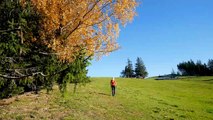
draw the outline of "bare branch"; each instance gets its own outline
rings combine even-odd
[[[76,30],[80,27],[79,26],[84,22],[80,20],[75,28],[71,31],[70,32],[65,38],[66,39]],[[98,0],[92,7],[89,11],[84,14],[83,18],[85,18],[95,7],[100,1],[101,0]],[[68,22],[68,24],[69,24],[69,23]]]
[[[25,76],[25,75],[21,73],[17,70],[13,71],[21,76]]]
[[[22,29],[20,28],[16,28],[14,29],[4,30],[0,30],[0,33],[6,32],[19,31]]]
[[[31,67],[29,68],[22,68],[10,69],[5,69],[9,71],[22,70],[36,70],[37,67]]]
[[[95,8],[95,6],[102,0],[99,0],[95,2],[95,3],[89,11],[87,11],[87,12],[83,17],[84,19],[87,15],[88,14]]]
[[[65,38],[66,40],[75,30],[79,29],[78,28],[82,23],[82,21],[79,21],[76,27],[71,31],[70,32]]]
[[[39,74],[43,76],[44,77],[48,76],[42,73],[44,72],[36,72],[31,74],[19,76],[12,76],[4,75],[0,74],[0,77],[7,79],[21,79],[31,76],[39,75]]]
[[[107,17],[106,17],[100,21],[89,25],[90,24],[82,23],[88,26],[86,27],[97,25],[107,20]],[[110,17],[114,14],[112,12],[108,17]]]
[[[121,48],[122,47],[119,47],[114,49],[108,50],[101,50],[95,51],[96,55],[98,53],[109,53],[117,50]]]
[[[62,52],[60,53],[53,53],[43,52],[39,52],[39,54],[46,55],[58,55],[62,54]]]

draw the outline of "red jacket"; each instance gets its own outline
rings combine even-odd
[[[116,86],[116,81],[115,80],[111,80],[111,86]]]

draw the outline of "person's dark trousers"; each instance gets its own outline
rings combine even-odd
[[[115,86],[111,86],[112,90],[112,96],[115,96]]]

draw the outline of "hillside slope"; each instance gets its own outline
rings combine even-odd
[[[138,119],[146,120],[153,119],[171,119],[179,120],[184,119],[200,119],[213,120],[213,77],[193,77],[189,78],[185,78],[178,80],[165,80],[159,81],[151,79],[146,80],[136,79],[126,79],[122,78],[116,79],[118,85],[116,89],[116,96],[112,97],[110,93],[110,85],[109,87],[110,78],[92,78],[92,82],[84,86],[79,86],[76,94],[73,94],[73,85],[68,86],[68,90],[63,99],[55,85],[53,92],[49,96],[43,90],[37,95],[30,93],[28,93],[5,100],[1,100],[0,103],[14,100],[5,105],[3,103],[0,107],[0,119],[19,119],[17,120],[26,119],[63,119],[94,120],[94,119],[101,120],[105,120],[116,119],[120,120],[127,119],[131,120]]]

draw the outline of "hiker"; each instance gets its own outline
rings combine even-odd
[[[115,92],[116,84],[117,86],[115,79],[114,78],[114,76],[110,82],[111,87],[112,91],[112,96],[115,96]]]

